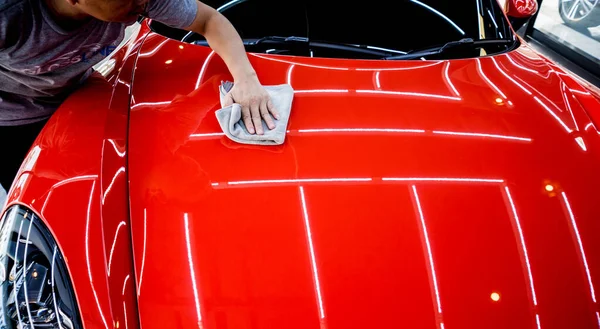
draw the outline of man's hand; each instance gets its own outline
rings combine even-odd
[[[260,83],[249,61],[242,41],[238,33],[228,20],[213,8],[197,1],[198,9],[195,21],[186,29],[203,35],[212,49],[222,58],[229,69],[234,79],[234,86],[227,95],[226,104],[239,103],[242,108],[242,117],[247,130],[252,134],[257,133],[261,136],[264,132],[262,126],[261,118],[264,119],[269,129],[274,129],[275,125],[272,117],[279,119],[278,113],[270,100],[270,96]]]
[[[261,120],[263,118],[269,129],[275,129],[275,124],[272,117],[278,120],[279,115],[271,100],[270,96],[254,75],[243,79],[235,83],[231,90],[226,96],[224,105],[228,106],[234,103],[240,104],[242,109],[242,118],[248,132],[252,134],[256,133],[260,135],[264,133]]]

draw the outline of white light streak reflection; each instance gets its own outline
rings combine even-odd
[[[442,182],[465,183],[502,183],[505,181],[501,179],[470,178],[460,178],[438,177],[427,178],[425,177],[383,177],[381,181],[402,182]]]
[[[52,260],[51,271],[51,284],[52,296],[55,310],[55,314],[60,314],[56,298],[55,287],[55,267],[57,250],[57,246],[54,247],[54,248]],[[59,329],[63,329],[61,321],[57,321],[57,322]]]
[[[193,139],[209,139],[213,137],[221,137],[225,135],[224,133],[203,133],[199,134],[194,134],[190,135],[190,138]]]
[[[120,174],[125,173],[125,167],[120,167],[115,174],[112,179],[109,185],[105,191],[103,195],[102,202],[103,205],[106,197],[112,188],[117,178]]]
[[[417,205],[418,213],[424,240],[425,241],[428,259],[428,264],[430,268],[431,275],[431,279],[433,283],[435,296],[436,306],[439,317],[441,317],[442,313],[442,308],[440,299],[440,295],[438,285],[434,262],[430,241],[426,224],[418,193],[415,185],[412,185],[411,188],[416,205]],[[440,327],[443,327],[443,322],[440,323]]]
[[[480,22],[482,18],[480,5],[480,1],[476,1],[477,9],[477,21]],[[485,36],[482,32],[482,25],[484,24],[479,23],[477,24],[478,28],[478,36],[483,39]]]
[[[545,65],[545,63],[541,60],[542,59],[536,55],[533,51],[526,48],[522,48],[522,51],[517,54],[531,61],[532,63],[540,65]],[[531,56],[527,54],[528,53],[532,54],[531,55]]]
[[[518,141],[530,142],[533,140],[530,138],[520,137],[504,135],[491,134],[479,133],[459,132],[441,131],[440,131],[433,131],[434,134],[450,135],[470,137],[479,137],[497,139],[502,139]]]
[[[563,100],[566,105],[567,109],[571,116],[573,121],[574,126],[576,131],[579,131],[579,127],[576,119],[575,118],[573,111],[571,107],[569,98],[567,94],[566,93],[566,86],[562,81],[561,83]]]
[[[372,181],[372,178],[323,178],[321,179],[290,179],[268,180],[259,180],[239,181],[235,181],[227,182],[228,185],[245,185],[268,184],[273,184],[308,183],[319,183],[352,182],[368,182]]]
[[[25,245],[24,253],[23,268],[24,273],[23,276],[23,281],[22,286],[24,289],[24,295],[25,303],[28,319],[32,319],[31,309],[29,300],[28,295],[29,295],[28,291],[27,274],[27,257],[29,244],[31,243],[30,236],[33,225],[33,219],[36,217],[32,217],[31,221],[29,223]],[[35,328],[32,321],[31,325],[32,329]],[[19,238],[20,240],[20,235]]]
[[[325,315],[322,296],[321,291],[318,271],[315,254],[311,231],[309,218],[307,208],[303,185],[299,187],[300,192],[303,212],[304,222],[307,238],[308,245],[310,254],[311,265],[314,283],[318,302],[319,312],[319,316],[321,320],[325,320]]]
[[[373,46],[366,46],[367,49],[381,50],[382,51],[394,53],[401,54],[406,54],[406,52],[393,49],[386,48]],[[355,46],[357,46],[356,44]]]
[[[22,219],[20,225],[19,229],[18,238],[19,239],[15,245],[15,255],[18,255],[19,246],[21,242],[20,242],[22,234],[22,230],[24,221]],[[22,318],[20,313],[20,309],[18,306],[16,309],[19,324],[22,324]],[[16,216],[16,210],[14,210],[11,214],[10,218],[14,220],[14,216]],[[15,256],[15,269],[18,264],[18,260]],[[15,300],[17,300],[17,297],[15,297]],[[4,269],[7,270],[9,269]]]
[[[138,297],[139,297],[141,290],[143,276],[144,272],[145,258],[146,254],[147,228],[147,211],[145,207],[143,210],[143,244],[142,257],[142,261],[140,273],[140,277],[137,291]]]
[[[506,56],[507,59],[515,66],[525,71],[527,71],[533,73],[537,75],[542,75],[538,71],[528,68],[517,63],[510,57],[512,56]]]
[[[525,81],[517,76],[514,77],[533,91],[531,92],[536,95],[533,97],[541,97],[540,100],[542,99],[546,102],[547,102],[558,112],[563,112],[564,110],[558,106],[551,100],[542,93]]]
[[[561,195],[569,217],[571,226],[576,238],[576,242],[580,252],[581,261],[582,261],[585,269],[590,291],[591,297],[594,303],[596,303],[596,296],[591,274],[583,245],[575,217],[572,210],[570,203],[567,197],[565,192],[562,192]]]
[[[578,145],[583,151],[587,151],[587,148],[585,143],[582,137],[576,137],[575,140]]]
[[[532,92],[530,91],[521,84],[515,80],[510,76],[502,69],[501,69],[496,60],[494,57],[491,57],[491,59],[498,70],[501,73],[508,79],[529,95],[532,95]]]
[[[124,280],[122,290],[122,296],[124,296],[126,287],[126,284],[130,277],[129,273]]]
[[[495,18],[492,14],[488,8],[487,11],[487,12],[490,17],[490,21],[492,22],[496,29],[498,29],[498,26],[495,20]]]
[[[507,199],[509,201],[511,212],[511,217],[518,231],[519,242],[522,250],[525,263],[527,271],[528,279],[532,296],[533,305],[537,307],[537,298],[534,286],[534,283],[530,263],[527,249],[522,230],[521,225],[513,199],[508,186],[505,186],[504,188]]]
[[[126,329],[130,326],[127,323],[127,305],[125,304],[125,300],[123,300],[123,322],[125,322],[125,329]],[[125,288],[127,288],[127,282],[129,279],[129,275],[128,273],[123,282],[123,291],[121,292],[121,296],[125,297]]]
[[[124,85],[130,89],[131,88],[130,84],[120,79],[117,79],[118,83],[120,83]]]
[[[124,157],[126,155],[126,151],[123,151],[121,152],[116,144],[116,142],[112,139],[108,139],[108,140],[112,145],[115,151],[118,155],[120,157]]]
[[[390,129],[384,128],[325,128],[321,129],[299,129],[297,133],[424,133],[426,130],[418,129],[398,129],[388,128]]]
[[[160,43],[150,51],[146,52],[141,52],[139,53],[139,57],[146,57],[151,56],[156,53],[171,39],[167,38],[165,40]]]
[[[222,5],[216,9],[217,11],[221,13],[226,10],[237,5],[237,4],[245,2],[247,0],[232,0]]]
[[[463,35],[465,35],[465,33],[456,23],[446,16],[437,10],[428,5],[417,0],[411,0],[412,2],[417,4],[429,10],[437,15],[446,21],[451,25],[458,31]]]
[[[400,71],[409,70],[420,69],[435,66],[444,63],[444,61],[439,61],[432,63],[428,64],[411,66],[404,67],[390,68],[356,68],[356,71]]]
[[[450,61],[447,61],[445,67],[444,71],[445,79],[446,82],[452,91],[453,91],[454,95],[460,97],[460,95],[456,88],[452,82],[450,78],[449,73]]]
[[[96,180],[94,180],[91,188],[87,212],[85,238],[85,246],[86,260],[88,275],[90,281],[90,285],[96,302],[97,307],[103,323],[106,329],[108,329],[108,326],[105,317],[101,308],[98,296],[94,286],[93,281],[90,260],[91,260],[89,252],[89,240],[90,234],[89,229],[91,218],[91,210],[93,198],[93,194],[95,187]]]
[[[110,276],[111,271],[111,267],[113,255],[117,240],[120,228],[127,225],[126,224],[125,221],[121,221],[118,225],[115,234],[111,249],[109,256],[108,269],[108,276]]]
[[[125,329],[128,329],[128,321],[126,307],[126,303],[127,302],[123,301],[124,320],[125,324]]]
[[[261,54],[255,53],[250,53],[247,55],[257,57],[271,61],[279,62],[289,64],[293,64],[297,66],[300,66],[320,69],[335,70],[347,71],[351,69],[344,67],[324,66],[308,64],[286,60],[284,60],[270,56],[266,56]]]
[[[568,127],[551,109],[536,96],[532,97],[550,114],[551,114],[554,119],[558,121],[563,128],[568,132],[566,133],[571,133],[573,130]]]
[[[190,272],[192,283],[193,292],[195,301],[195,307],[197,315],[198,323],[198,328],[202,328],[202,318],[200,310],[200,305],[199,294],[197,285],[196,281],[196,277],[192,255],[192,251],[190,239],[189,226],[188,214],[184,212],[185,235],[186,241],[188,262],[190,267]]]
[[[287,84],[291,86],[291,82],[292,72],[295,66],[295,64],[292,64],[289,68],[287,72]]]
[[[215,54],[214,50],[213,52],[212,50],[205,60],[201,68],[201,70],[199,73],[197,81],[195,87],[195,89],[198,89],[204,76],[208,66],[212,58]]]
[[[298,66],[320,69],[342,71],[348,71],[351,69],[347,67],[324,66],[322,65],[315,65],[298,62],[276,58],[270,56],[266,56],[262,54],[254,53],[250,53],[247,55],[257,57],[271,61],[289,64],[292,64]],[[374,67],[368,68],[353,68],[353,70],[360,71],[397,71],[412,70],[430,67],[438,65],[443,63],[443,61],[436,61],[436,62],[420,65],[398,67],[396,68],[378,68]]]
[[[36,145],[31,150],[27,155],[22,165],[23,166],[22,171],[25,172],[31,171],[37,162],[38,159],[40,154],[41,150],[40,146]]]
[[[163,101],[161,102],[142,102],[135,104],[131,106],[132,109],[140,107],[145,107],[158,106],[167,105],[171,104],[171,101]]]
[[[449,96],[436,94],[431,94],[412,92],[389,91],[381,90],[356,90],[357,93],[372,94],[397,95],[395,96],[410,96],[419,97],[434,98],[458,101],[462,100],[462,98],[453,96]]]
[[[294,93],[298,94],[305,93],[309,93],[307,94],[314,93],[347,93],[350,91],[347,89],[311,89],[309,90],[294,90]]]
[[[308,129],[287,130],[287,133],[308,134],[425,134],[429,132],[423,129],[401,128],[312,128]],[[437,135],[443,135],[469,137],[510,140],[524,142],[531,142],[532,138],[507,135],[472,132],[461,132],[437,130],[429,131],[430,134]],[[189,135],[192,140],[197,140],[210,139],[224,136],[224,133],[214,132],[216,133],[202,133]]]
[[[210,184],[214,187],[220,188],[235,187],[254,186],[258,185],[271,186],[305,184],[350,183],[369,183],[374,182],[375,178],[360,178],[317,178],[295,179],[273,179],[257,180],[231,181],[224,183],[215,182]],[[414,183],[418,182],[425,183],[429,182],[440,183],[463,183],[486,184],[495,184],[504,183],[504,179],[486,178],[474,178],[452,177],[384,177],[380,179],[377,177],[377,181],[392,183],[397,182]]]
[[[77,176],[65,179],[58,182],[51,187],[51,190],[69,183],[81,181],[90,180],[96,179],[99,176],[95,175],[83,175],[81,176]]]
[[[480,75],[492,89],[494,89],[496,93],[502,97],[503,99],[507,99],[507,97],[484,73],[482,67],[480,60],[476,57],[476,62],[478,71]]]
[[[573,93],[575,93],[588,96],[591,95],[589,92],[577,90],[578,89],[568,89]]]
[[[377,89],[377,90],[381,90],[380,77],[380,73],[382,72],[378,71],[375,74],[375,85]]]

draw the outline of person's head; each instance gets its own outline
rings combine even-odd
[[[148,0],[65,0],[70,4],[76,7],[79,11],[103,21],[114,22],[134,22],[140,15],[145,14]]]

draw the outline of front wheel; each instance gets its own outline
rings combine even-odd
[[[600,0],[559,0],[559,14],[566,25],[578,30],[582,30],[591,27],[600,26]]]

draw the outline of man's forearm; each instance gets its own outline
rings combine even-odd
[[[243,43],[238,33],[229,21],[222,15],[214,10],[199,2],[199,15],[206,15],[205,19],[199,19],[205,24],[194,24],[189,28],[194,32],[199,33],[205,37],[210,47],[222,58],[236,81],[256,77],[256,73],[252,67],[247,57]]]
[[[241,105],[242,119],[246,128],[250,134],[264,134],[262,119],[269,129],[276,129],[272,118],[279,119],[279,115],[267,91],[260,83],[247,55],[242,41],[238,33],[228,20],[214,9],[197,0],[198,10],[194,22],[186,29],[200,34],[205,37],[210,47],[223,59],[234,79],[234,85],[225,97],[224,107],[236,103]]]

